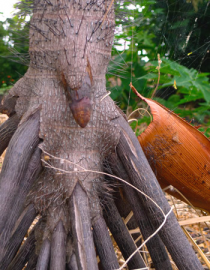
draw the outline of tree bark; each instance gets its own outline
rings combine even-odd
[[[93,235],[91,229],[90,213],[89,206],[89,202],[86,194],[82,188],[78,183],[71,198],[70,207],[71,214],[72,230],[74,243],[77,260],[78,270],[97,270],[98,268],[96,258],[95,250],[93,240]]]
[[[120,249],[125,260],[127,260],[130,255],[134,252],[135,252],[137,248],[134,242],[123,221],[114,203],[115,202],[106,201],[108,202],[104,202],[104,213],[105,219],[110,230],[116,242]],[[138,252],[129,260],[128,265],[129,269],[133,269],[144,268],[145,264],[140,254]]]
[[[42,168],[41,163],[41,151],[38,147],[33,154],[29,162],[27,170],[25,174],[25,175],[21,181],[22,184],[20,186],[16,194],[15,203],[13,203],[11,208],[8,214],[7,220],[4,226],[0,235],[2,240],[0,244],[1,249],[2,248],[7,244],[10,239],[12,230],[13,230],[14,226],[20,215],[23,208],[26,197],[29,191],[31,186],[36,179]],[[30,207],[34,209],[33,210],[35,213],[34,207]]]
[[[13,114],[10,118],[5,121],[0,127],[0,143],[1,141],[0,148],[0,155],[2,155],[2,154],[7,147],[10,141],[18,126],[20,120],[16,114]]]
[[[51,253],[50,266],[50,270],[57,270],[57,269],[61,270],[65,270],[66,264],[66,234],[62,221],[60,220],[55,228],[52,236]]]
[[[76,259],[76,255],[73,253],[70,259],[70,261],[67,266],[67,270],[78,270],[77,262]]]
[[[19,251],[14,259],[11,263],[8,268],[2,268],[2,270],[6,269],[9,270],[22,270],[25,265],[33,253],[35,253],[35,245],[36,241],[34,233],[34,231],[32,231],[29,236],[25,242],[21,247]]]
[[[127,199],[130,204],[132,209],[134,213],[135,219],[139,227],[143,237],[145,241],[155,230],[152,225],[145,211],[144,207],[138,197],[135,190],[131,187],[123,183],[123,188]],[[167,253],[165,247],[158,234],[150,239],[146,244],[156,270],[167,270],[172,269],[172,267]],[[116,175],[124,180],[128,183],[131,183],[127,173],[123,167],[121,162],[115,153],[109,158],[110,165],[113,171]],[[116,166],[112,166],[113,163]]]
[[[24,269],[27,270],[36,270],[37,258],[37,256],[34,249],[34,252],[30,255],[30,259],[29,260],[26,268]]]
[[[39,254],[38,261],[36,266],[36,270],[47,270],[49,265],[50,257],[50,247],[51,245],[49,240],[47,239],[46,238],[43,242],[40,253]]]
[[[124,120],[121,117],[120,122],[122,128],[120,140],[117,148],[117,152],[131,180],[133,185],[142,191],[156,202],[166,215],[170,211],[170,207],[152,171],[136,137],[132,130],[128,133],[129,127],[128,125],[125,131],[125,125]],[[160,237],[168,250],[177,266],[180,270],[193,269],[197,270],[203,268],[190,245],[176,219],[173,212],[167,217],[167,220],[165,224],[159,232]],[[156,230],[161,225],[164,220],[163,215],[160,210],[155,206],[153,202],[140,193],[138,193],[139,198],[145,206],[152,225]]]
[[[115,269],[119,268],[118,260],[117,259],[107,227],[105,222],[102,216],[99,216],[94,219],[93,224],[93,232],[94,240],[100,259],[103,269]]]
[[[12,209],[14,204],[18,202],[19,199],[18,194],[20,187],[24,190],[24,185],[23,180],[26,173],[28,164],[33,153],[35,149],[40,141],[38,133],[39,133],[39,113],[38,111],[33,115],[25,122],[19,127],[12,139],[9,146],[5,157],[0,176],[0,217],[1,215],[0,224],[0,232],[5,225],[7,219],[10,214],[10,210]]]
[[[31,224],[35,218],[36,217],[36,213],[34,208],[33,205],[29,205],[24,211],[20,217],[17,223],[11,238],[6,237],[6,239],[5,240],[2,236],[1,238],[0,251],[0,259],[1,257],[0,264],[0,269],[7,269],[7,267],[16,254]]]

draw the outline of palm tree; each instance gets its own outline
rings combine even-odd
[[[119,266],[107,228],[108,225],[126,260],[135,251],[136,247],[122,220],[110,191],[110,186],[119,194],[119,185],[115,185],[120,178],[124,179],[123,186],[129,206],[133,210],[136,221],[145,239],[157,231],[159,232],[146,243],[156,269],[172,269],[165,247],[167,248],[179,269],[203,269],[181,230],[147,161],[135,136],[123,115],[112,100],[107,94],[105,80],[106,69],[110,59],[114,33],[115,22],[113,1],[100,1],[34,0],[33,14],[30,24],[29,44],[30,64],[28,72],[13,86],[0,109],[11,117],[0,128],[1,152],[5,149],[10,139],[0,178],[0,230],[1,234],[0,253],[0,269],[22,269],[28,261],[26,269],[69,269],[99,269],[95,254],[98,252],[103,269],[118,269]],[[137,252],[128,263],[129,269],[145,268],[145,263]],[[21,245],[23,239],[35,218],[39,219],[31,231],[26,241]],[[131,188],[132,183],[141,193]]]

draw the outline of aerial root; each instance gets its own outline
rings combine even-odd
[[[31,186],[36,179],[42,168],[41,163],[41,150],[37,147],[32,156],[29,162],[28,167],[24,176],[21,180],[21,182],[23,186],[17,190],[15,194],[17,194],[12,206],[11,207],[8,213],[8,216],[5,225],[2,230],[0,235],[2,240],[0,244],[1,250],[5,247],[6,243],[10,241],[11,234],[23,208],[24,203],[27,195]],[[34,209],[31,211],[35,212],[34,208],[31,206],[28,207]]]
[[[28,262],[27,269],[34,269],[43,270],[66,270],[98,270],[98,264],[96,258],[95,245],[104,269],[123,269],[118,264],[107,228],[109,228],[127,264],[130,269],[146,269],[145,264],[127,228],[122,219],[114,202],[111,198],[102,198],[103,215],[95,212],[98,208],[92,205],[96,202],[88,197],[89,193],[85,191],[78,181],[71,196],[66,202],[70,218],[70,229],[66,224],[66,220],[59,216],[55,224],[54,230],[43,240],[41,249],[36,248],[35,230],[40,245],[43,238],[42,229],[39,225],[41,220],[35,225],[26,241],[21,245],[23,239],[28,229],[36,216],[33,204],[27,206],[18,219],[31,186],[36,179],[41,170],[39,143],[39,111],[18,127],[9,145],[0,177],[1,182],[0,201],[0,231],[2,227],[0,247],[0,270],[21,270]],[[122,118],[112,120],[121,127],[121,135],[116,150],[117,155],[110,156],[110,164],[116,164],[112,169],[114,179],[122,180],[126,196],[134,213],[135,218],[144,238],[156,269],[166,270],[172,269],[163,244],[163,242],[180,270],[200,270],[202,267],[185,237],[163,194],[136,138],[126,121]],[[38,231],[41,237],[38,237]],[[133,185],[133,189],[129,186]]]
[[[35,249],[34,250],[31,254],[29,260],[25,269],[23,270],[36,270],[37,259],[38,259],[36,254]]]
[[[91,228],[90,210],[89,201],[86,192],[82,188],[78,182],[70,199],[70,217],[72,228],[73,243],[75,250],[76,257],[77,259],[78,269],[83,270],[97,270],[98,267],[93,239],[93,234]]]
[[[136,251],[137,248],[130,234],[119,213],[116,206],[113,201],[108,200],[104,201],[103,199],[104,209],[104,216],[107,224],[122,254],[125,259],[128,259],[131,254]],[[140,254],[138,252],[129,260],[128,265],[129,269],[134,269],[145,268],[145,264]]]
[[[18,97],[16,96],[14,96],[9,93],[5,94],[0,103],[0,113],[8,115],[9,117],[13,115],[14,113],[15,115],[15,108]]]
[[[171,211],[170,207],[160,187],[154,174],[151,169],[136,137],[125,120],[121,117],[113,121],[121,126],[121,134],[117,149],[117,153],[133,185],[140,190],[138,196],[145,208],[145,210],[154,229],[159,228],[159,234],[162,240],[177,266],[181,270],[191,269],[192,270],[199,270],[203,268],[179,225],[175,216]]]
[[[110,270],[114,269],[118,269],[119,267],[118,261],[115,253],[111,239],[109,234],[108,229],[103,217],[100,215],[96,217],[93,219],[92,223],[94,240],[95,244],[103,269],[110,269]]]
[[[125,194],[127,200],[134,214],[135,219],[138,226],[144,239],[147,239],[155,230],[152,225],[145,211],[144,206],[140,200],[136,191],[129,186],[123,183],[123,187]],[[164,245],[158,234],[157,234],[149,240],[146,245],[151,257],[152,261],[156,270],[168,270],[172,269],[172,267],[167,253]],[[110,166],[115,163],[115,166],[112,166],[112,170],[117,177],[123,178],[126,182],[130,183],[129,177],[116,154],[114,154],[109,158]]]
[[[11,210],[15,204],[19,204],[18,200],[22,200],[19,195],[20,189],[23,190],[25,189],[25,184],[29,180],[25,178],[31,158],[40,141],[39,136],[39,110],[33,114],[33,115],[29,117],[27,121],[20,125],[13,136],[6,153],[0,176],[1,189],[0,190],[0,231],[2,231],[5,226],[5,224],[11,214]]]
[[[1,235],[1,239],[0,248],[1,252],[0,257],[1,255],[0,268],[2,270],[7,269],[8,266],[15,256],[31,224],[35,218],[36,217],[36,213],[34,209],[33,205],[29,205],[23,212],[18,221],[15,228],[14,227],[13,233],[10,238],[6,237],[8,236],[7,233],[5,238],[4,236],[6,235]]]
[[[50,239],[45,239],[42,244],[42,246],[40,252],[38,256],[38,262],[37,260],[36,270],[48,270],[49,263],[50,259],[50,254],[51,244],[49,240]]]
[[[32,255],[33,254],[35,253],[35,245],[36,241],[35,234],[35,230],[38,225],[41,222],[39,221],[34,227],[30,233],[28,237],[24,243],[20,248],[17,254],[13,260],[12,261],[8,268],[5,269],[10,270],[22,270],[26,263],[28,262]]]
[[[50,262],[50,270],[61,270],[65,269],[66,265],[66,233],[63,224],[64,223],[60,220],[55,228],[53,232],[51,241]]]
[[[67,270],[78,270],[78,265],[77,264],[76,257],[75,253],[72,253],[69,263],[67,265]]]
[[[4,151],[7,147],[10,141],[18,126],[20,120],[18,116],[15,114],[14,114],[4,122],[0,127],[0,157]]]

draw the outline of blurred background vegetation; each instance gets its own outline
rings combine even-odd
[[[146,105],[141,102],[130,90],[129,85],[130,81],[143,96],[147,97],[151,97],[156,87],[158,79],[158,53],[162,62],[160,66],[160,80],[158,88],[153,98],[165,106],[196,126],[202,125],[201,129],[208,137],[210,134],[210,113],[209,109],[210,101],[210,57],[209,53],[210,47],[210,1],[198,0],[191,1],[177,0],[160,0],[140,1],[136,0],[132,7],[130,1],[117,4],[117,8],[115,48],[113,50],[113,60],[110,64],[107,77],[107,85],[111,92],[112,97],[124,111],[127,111],[127,115],[137,108],[146,108]],[[138,121],[139,126],[143,123],[150,123],[150,116],[142,111],[143,116]],[[135,127],[137,123],[134,121],[131,126]],[[119,52],[119,43],[123,44]]]
[[[126,1],[116,0],[115,4],[116,16],[116,32],[111,61],[107,73],[107,90],[111,91],[111,96],[121,108],[128,115],[137,108],[148,108],[131,91],[129,85],[131,81],[136,88],[143,96],[148,97],[154,96],[153,98],[188,121],[197,126],[201,124],[201,129],[208,137],[210,133],[210,80],[210,1],[200,0],[144,0]],[[0,93],[4,93],[26,72],[29,61],[28,54],[28,44],[29,26],[26,20],[31,14],[31,0],[22,0],[16,5],[17,11],[13,18],[0,22]],[[138,120],[131,123],[132,127],[140,132],[150,121],[150,116],[142,110],[142,115],[131,115]],[[158,53],[162,62],[160,66],[160,77],[158,74]],[[154,94],[158,79],[158,75],[160,79],[157,90]]]
[[[9,18],[4,21],[0,21],[0,92],[1,94],[8,90],[17,80],[23,76],[27,69],[28,61],[28,42],[29,28],[27,23],[25,23],[24,19],[16,15],[12,18]]]

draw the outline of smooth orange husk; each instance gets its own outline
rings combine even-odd
[[[202,133],[175,114],[157,102],[138,95],[149,105],[153,116],[153,120],[147,128],[138,138],[138,139],[149,162],[162,188],[171,185],[178,189],[194,206],[210,211],[210,142]],[[166,191],[180,198],[180,196],[172,191],[168,190]]]

